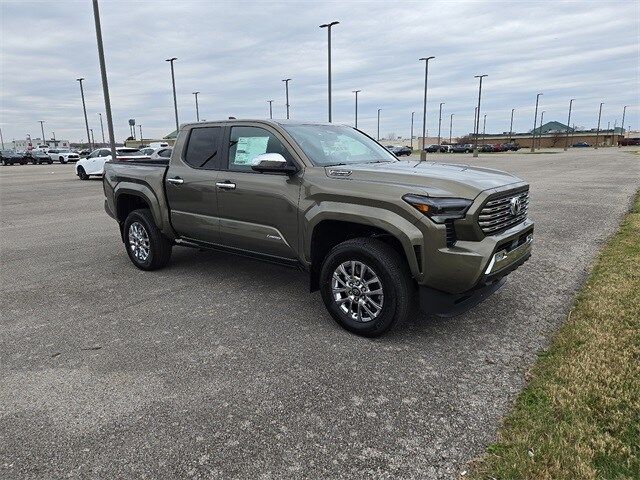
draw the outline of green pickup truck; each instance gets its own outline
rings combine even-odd
[[[530,258],[534,224],[527,216],[529,185],[511,174],[484,168],[399,159],[363,132],[341,125],[289,121],[233,120],[182,125],[169,162],[136,161],[107,161],[104,170],[105,209],[118,223],[126,250],[135,267],[145,270],[158,269],[168,264],[173,246],[207,248],[255,257],[308,271],[311,291],[319,290],[330,315],[345,329],[364,336],[379,336],[398,323],[416,314],[418,307],[426,313],[449,316],[468,310],[503,285],[505,276]]]

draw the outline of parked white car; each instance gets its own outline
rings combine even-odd
[[[171,156],[172,151],[172,147],[159,147],[155,148],[151,147],[147,147],[140,149],[139,154],[147,156],[152,160],[168,160]]]
[[[104,165],[107,161],[111,160],[111,151],[107,148],[100,148],[93,151],[88,157],[81,159],[76,163],[75,168],[77,176],[82,180],[88,180],[91,175],[103,175]],[[139,156],[139,150],[135,148],[123,147],[116,147],[116,152],[118,157],[135,156]]]
[[[48,154],[52,161],[58,161],[63,164],[70,162],[75,162],[79,160],[79,154],[72,152],[68,149],[61,149],[55,148],[48,150]]]

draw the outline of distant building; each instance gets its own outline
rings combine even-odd
[[[173,146],[176,140],[177,135],[177,131],[173,131],[161,139],[153,139],[149,138],[137,139],[127,139],[124,143],[126,147],[139,148],[144,145],[156,144],[165,143],[169,146]]]
[[[37,148],[39,146],[45,145],[49,148],[69,148],[70,144],[69,140],[51,139],[43,141],[39,138],[33,138],[29,139],[25,139],[13,140],[11,143],[15,151],[22,151],[29,150],[33,148]]]

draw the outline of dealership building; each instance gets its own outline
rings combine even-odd
[[[14,140],[10,143],[13,145],[13,149],[17,151],[24,151],[32,149],[37,147],[41,145],[45,145],[49,148],[69,148],[70,144],[69,140],[51,139],[43,141],[39,138],[29,138],[25,139]]]

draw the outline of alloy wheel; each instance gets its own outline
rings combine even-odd
[[[148,258],[150,254],[150,243],[149,236],[145,227],[139,222],[134,222],[129,226],[128,235],[129,243],[131,252],[135,259],[140,262],[145,262]]]
[[[333,273],[331,286],[333,299],[341,311],[355,321],[360,322],[369,322],[378,317],[382,310],[384,299],[383,285],[374,270],[362,261],[345,261],[337,267]]]

